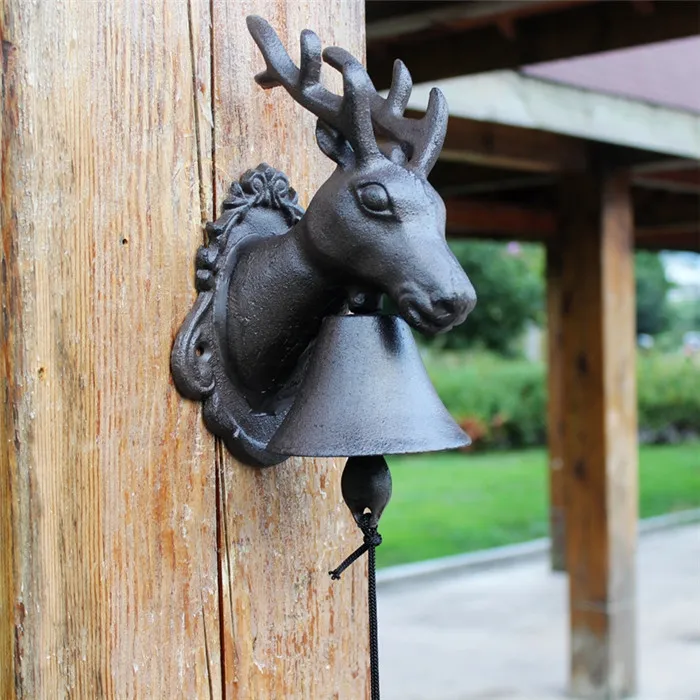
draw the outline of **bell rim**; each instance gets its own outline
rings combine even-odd
[[[276,453],[286,457],[317,458],[347,458],[363,456],[386,455],[430,454],[438,452],[448,452],[471,446],[473,440],[464,432],[464,438],[448,444],[417,448],[394,448],[382,449],[381,445],[376,448],[359,449],[352,452],[341,448],[334,450],[327,448],[320,448],[311,454],[304,450],[305,454],[301,454],[301,449],[277,444],[272,440],[268,447]]]

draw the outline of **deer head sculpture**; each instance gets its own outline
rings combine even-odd
[[[297,69],[268,22],[258,17],[248,17],[248,28],[266,60],[267,69],[254,78],[263,88],[284,87],[297,102],[318,117],[317,139],[320,149],[339,166],[314,197],[304,217],[303,243],[321,265],[352,282],[361,282],[369,288],[388,294],[396,303],[406,321],[420,331],[430,333],[444,331],[463,321],[476,301],[473,288],[445,242],[445,211],[443,202],[426,178],[438,157],[445,136],[448,114],[445,98],[438,89],[432,89],[426,115],[420,120],[403,117],[412,87],[411,77],[402,61],[395,62],[392,86],[386,99],[377,93],[364,67],[343,48],[331,47],[322,52],[319,38],[310,29],[301,33],[301,66]],[[333,94],[320,84],[322,59],[343,74],[343,97]]]
[[[320,39],[309,29],[301,33],[301,63],[297,68],[271,26],[259,16],[249,16],[248,27],[265,60],[266,69],[254,78],[265,89],[282,86],[298,103],[317,117],[316,138],[321,151],[338,166],[316,193],[304,214],[284,175],[263,163],[232,186],[219,219],[208,226],[210,243],[197,254],[198,299],[176,339],[171,362],[176,385],[185,396],[203,401],[205,422],[240,457],[266,465],[280,460],[265,449],[291,401],[305,370],[305,360],[325,316],[344,310],[367,314],[377,311],[382,294],[390,298],[408,324],[427,335],[443,332],[464,321],[476,302],[474,289],[445,241],[445,205],[426,178],[438,157],[446,131],[448,112],[442,92],[433,88],[425,115],[419,120],[403,116],[412,88],[411,76],[401,60],[395,62],[391,89],[385,99],[377,93],[363,65],[345,50],[334,46],[321,51]],[[320,75],[323,60],[343,75],[342,97],[321,86]],[[247,423],[246,413],[256,414],[255,427]]]

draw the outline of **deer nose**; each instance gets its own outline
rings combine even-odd
[[[434,303],[434,310],[436,318],[440,319],[453,317],[457,311],[458,305],[456,300],[452,299],[441,299]]]
[[[473,288],[471,285],[448,297],[443,297],[437,300],[433,304],[433,308],[436,319],[444,325],[455,323],[461,323],[473,309],[476,303],[476,296]]]

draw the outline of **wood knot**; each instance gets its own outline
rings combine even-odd
[[[584,353],[578,353],[576,361],[576,367],[579,374],[585,376],[588,374],[589,369],[587,357]]]

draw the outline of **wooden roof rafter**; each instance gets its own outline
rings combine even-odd
[[[507,71],[499,71],[483,75],[462,77],[436,82],[448,101],[451,118],[491,124],[490,130],[497,135],[500,127],[519,127],[541,134],[539,148],[566,148],[570,157],[580,159],[581,142],[592,142],[656,153],[656,160],[675,158],[700,159],[700,115],[683,110],[656,105],[617,95],[604,94]],[[415,85],[408,105],[418,115],[426,108],[431,85]],[[522,132],[506,131],[514,141],[524,138]],[[448,127],[446,150],[450,149],[451,128]]]
[[[452,100],[448,92],[448,101],[455,106],[449,121],[444,150],[430,178],[443,197],[448,198],[448,230],[450,235],[500,237],[528,240],[546,240],[552,233],[557,180],[564,174],[589,172],[603,164],[630,172],[638,208],[636,246],[655,249],[700,250],[697,232],[700,219],[700,173],[696,151],[700,154],[700,116],[641,105],[631,100],[614,98],[634,113],[638,121],[626,129],[639,128],[639,139],[627,137],[622,144],[611,139],[595,140],[595,129],[589,129],[589,138],[513,123],[500,123],[470,116],[469,101]],[[662,118],[665,125],[672,124],[676,116],[691,139],[684,140],[673,135],[656,135],[654,118]],[[422,86],[417,86],[414,107],[420,105]],[[537,205],[535,209],[521,206],[523,202]],[[420,110],[408,111],[411,116],[420,116]],[[619,129],[626,127],[622,118]]]
[[[367,3],[367,64],[376,86],[381,89],[389,86],[394,58],[401,58],[410,68],[416,83],[495,70],[517,68],[521,66],[673,39],[699,33],[697,3],[672,0],[649,2],[607,2],[600,0],[537,2],[491,2],[435,2],[409,3],[388,1]]]
[[[534,207],[512,202],[458,198],[446,199],[446,224],[448,239],[475,238],[545,242],[556,238],[558,231],[556,206],[546,207]],[[667,197],[662,206],[650,206],[648,200],[635,191],[635,246],[639,249],[700,251],[700,197]]]

